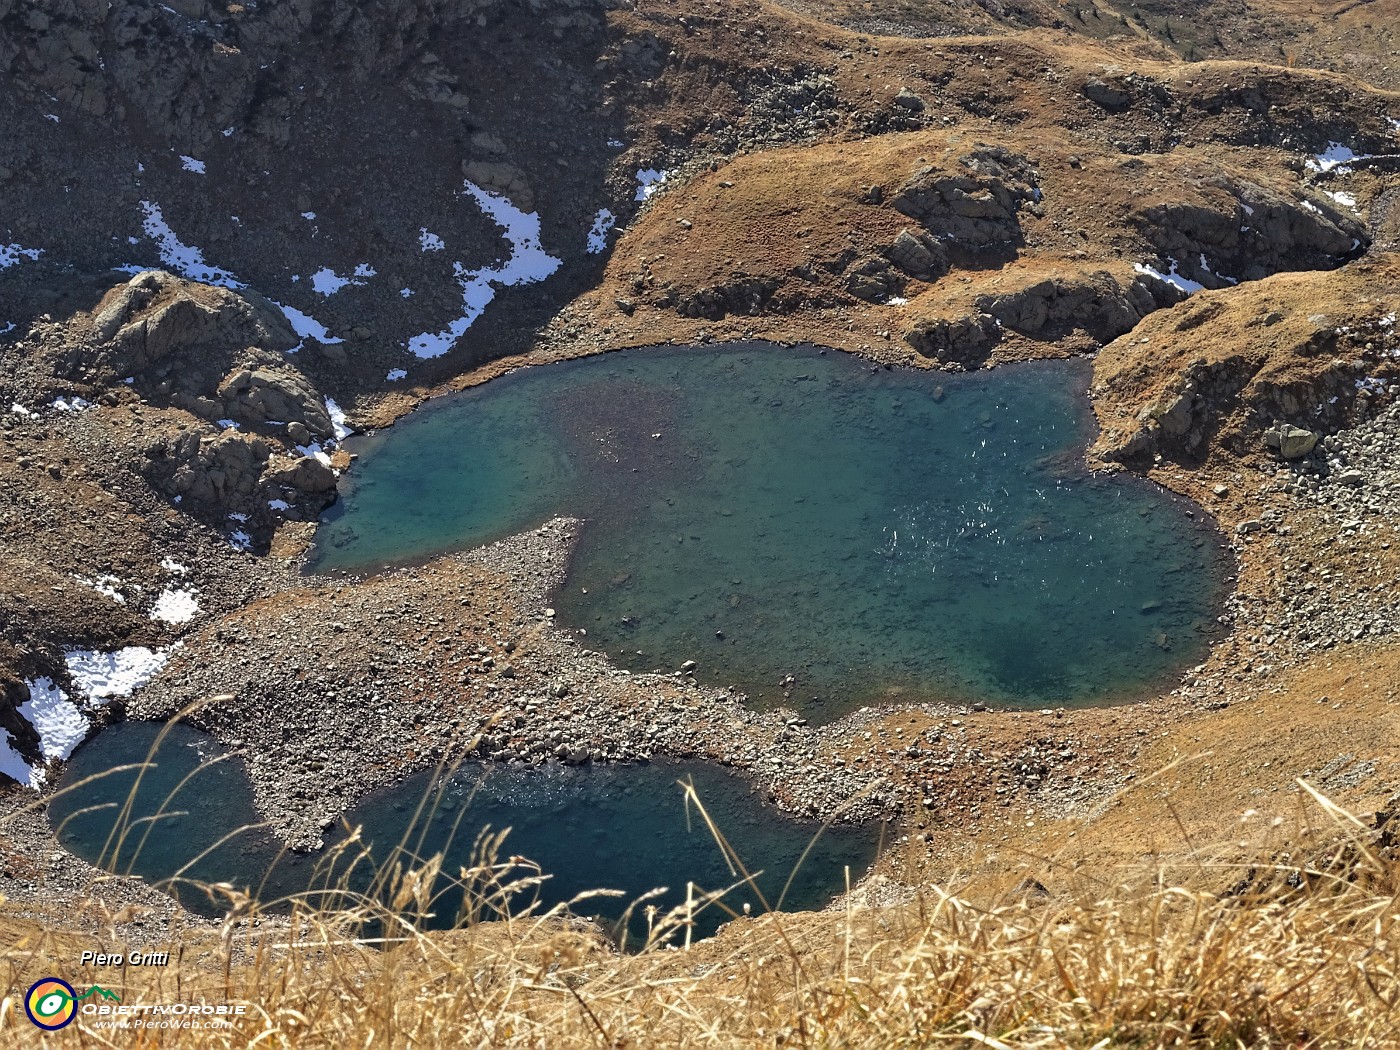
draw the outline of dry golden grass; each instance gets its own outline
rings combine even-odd
[[[186,963],[163,969],[124,969],[100,979],[129,1005],[181,1001],[247,1004],[247,1012],[232,1028],[106,1031],[85,1014],[60,1037],[67,1046],[347,1048],[352,1047],[908,1047],[938,1045],[1004,1047],[1351,1047],[1400,1045],[1399,867],[1394,844],[1303,785],[1310,802],[1286,855],[1276,840],[1180,853],[1175,859],[1079,876],[1052,897],[1036,888],[982,903],[930,886],[902,905],[737,920],[712,940],[670,949],[659,944],[667,932],[684,933],[684,908],[655,920],[655,945],[625,956],[559,909],[543,913],[512,904],[529,897],[535,879],[499,859],[500,838],[483,841],[476,866],[457,875],[471,890],[460,930],[423,934],[405,917],[432,913],[438,859],[387,869],[375,893],[346,898],[334,912],[293,901],[291,913],[265,917],[252,901],[226,891],[229,915],[217,929],[192,928],[181,943]],[[78,939],[61,927],[5,919],[0,1044],[38,1046],[42,1038],[23,1015],[23,993],[37,974],[69,971]]]

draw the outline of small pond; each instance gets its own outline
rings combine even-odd
[[[544,908],[596,889],[621,890],[620,897],[591,899],[573,907],[574,913],[598,918],[617,936],[636,946],[648,936],[645,908],[637,909],[623,930],[625,908],[653,889],[666,889],[648,901],[665,911],[685,901],[689,883],[697,896],[754,878],[696,915],[693,936],[707,936],[747,903],[753,911],[818,909],[864,874],[875,858],[883,832],[879,826],[832,826],[792,819],[761,799],[749,782],[717,766],[694,762],[519,769],[473,764],[446,775],[426,770],[368,798],[346,814],[349,827],[360,827],[368,856],[348,864],[361,851],[335,852],[347,833],[339,830],[319,854],[290,854],[259,822],[244,765],[205,734],[176,724],[161,741],[159,723],[130,722],[106,728],[73,756],[49,810],[60,842],[74,854],[110,871],[139,876],[166,887],[191,909],[219,913],[196,883],[229,882],[271,905],[290,896],[343,887],[383,899],[372,874],[395,862],[444,853],[443,871],[453,875],[472,863],[484,830],[508,831],[498,856],[529,858],[549,877],[514,900],[513,912],[537,899]],[[463,910],[461,884],[443,878],[436,887],[428,927],[451,927]],[[724,851],[680,785],[688,782],[729,846]],[[535,871],[515,866],[502,879],[530,877]],[[153,762],[144,772],[114,769]]]

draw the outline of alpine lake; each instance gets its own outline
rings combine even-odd
[[[1089,473],[1083,453],[1093,434],[1086,362],[1041,362],[967,374],[887,368],[832,350],[743,345],[640,349],[522,370],[424,406],[384,432],[351,439],[358,458],[318,531],[311,569],[322,574],[370,572],[496,541],[561,515],[583,520],[565,579],[552,599],[558,624],[629,671],[672,670],[693,659],[699,679],[733,687],[758,708],[788,707],[821,724],[867,705],[937,701],[1029,709],[1127,702],[1161,690],[1207,654],[1233,569],[1224,540],[1201,509],[1138,477]],[[179,891],[182,880],[235,882],[268,902],[337,885],[375,894],[370,869],[385,861],[445,853],[449,872],[472,861],[483,829],[509,830],[502,852],[532,858],[549,877],[526,893],[545,907],[600,888],[622,893],[574,905],[635,943],[646,936],[646,909],[626,907],[653,888],[661,911],[705,891],[738,887],[696,915],[691,933],[704,936],[741,908],[819,908],[872,863],[886,829],[805,824],[773,809],[742,779],[715,765],[661,760],[642,765],[524,768],[474,766],[420,774],[364,800],[346,816],[369,846],[355,866],[333,840],[324,855],[291,855],[260,829],[243,765],[197,731],[176,725],[153,752],[160,726],[140,723],[110,727],[72,757],[64,785],[95,778],[50,803],[64,845],[94,863],[169,884],[196,908],[203,895]],[[445,879],[428,924],[451,925],[463,913],[464,887]],[[693,804],[697,796],[729,845],[723,849]],[[143,776],[114,768],[153,759]]]

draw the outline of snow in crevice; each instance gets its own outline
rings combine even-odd
[[[1359,161],[1373,160],[1397,156],[1393,154],[1359,154],[1349,147],[1339,142],[1330,142],[1326,150],[1304,161],[1306,169],[1319,173],[1334,172],[1338,174],[1345,174],[1351,172],[1351,165]]]
[[[1323,192],[1336,203],[1344,207],[1354,210],[1357,208],[1357,201],[1354,196],[1344,191],[1328,191],[1324,190]]]
[[[459,261],[453,264],[454,274],[462,290],[463,313],[444,330],[419,334],[408,341],[408,348],[421,359],[435,358],[447,353],[493,301],[497,288],[540,282],[550,276],[561,266],[561,260],[545,252],[540,243],[541,225],[539,214],[523,212],[506,197],[492,193],[468,181],[464,185],[467,192],[487,216],[500,226],[511,250],[510,257],[502,264],[477,270],[468,270]]]
[[[636,174],[638,186],[635,197],[635,201],[644,201],[650,198],[659,189],[666,180],[669,173],[655,168],[651,169],[639,169]]]
[[[1350,148],[1339,142],[1329,142],[1328,146],[1323,152],[1312,157],[1305,162],[1305,166],[1310,170],[1321,172],[1331,171],[1355,161],[1364,157],[1357,154]]]
[[[1218,278],[1233,286],[1239,284],[1239,279],[1215,272],[1203,251],[1199,254],[1199,263],[1202,271]]]
[[[160,206],[150,201],[141,201],[144,214],[143,229],[147,236],[156,242],[158,255],[164,266],[187,279],[214,286],[235,290],[245,289],[247,285],[231,272],[206,263],[202,250],[195,246],[185,244],[175,233],[164,219]],[[312,338],[326,345],[340,343],[344,340],[331,336],[323,325],[311,316],[297,309],[273,300],[301,340]],[[117,268],[122,272],[141,273],[147,268],[129,265]]]
[[[244,552],[252,552],[252,539],[249,533],[241,529],[236,529],[231,531],[228,538],[231,545],[237,550]]]
[[[34,788],[42,786],[43,780],[41,772],[33,768],[14,747],[13,738],[8,730],[0,728],[0,772],[21,784]]]
[[[11,244],[0,244],[0,270],[7,269],[25,260],[36,261],[43,253],[43,249],[26,248],[16,242]]]
[[[152,202],[142,200],[141,206],[144,213],[143,230],[156,244],[159,257],[165,266],[186,278],[206,284],[235,290],[245,288],[245,284],[229,271],[207,264],[201,249],[182,242],[165,220],[160,206]],[[121,267],[124,272],[140,273],[145,267]]]
[[[345,339],[332,336],[324,326],[313,317],[293,307],[271,300],[286,318],[296,334],[302,340],[310,338],[324,345],[333,345],[343,343]],[[302,342],[287,352],[295,352],[301,349]]]
[[[331,398],[327,397],[325,401],[325,407],[332,424],[334,435],[337,440],[343,439],[354,433],[354,428],[349,424],[344,410]]]
[[[616,218],[608,208],[600,208],[595,217],[587,238],[587,251],[591,254],[599,254],[607,249],[607,236],[614,226]]]
[[[1134,264],[1135,272],[1149,276],[1178,288],[1190,294],[1204,290],[1204,286],[1200,283],[1192,280],[1179,273],[1179,265],[1176,259],[1170,259],[1170,267],[1166,274],[1155,268],[1141,264]]]
[[[65,655],[65,663],[77,695],[73,699],[49,677],[40,677],[26,682],[28,699],[17,708],[18,714],[32,725],[38,736],[41,761],[66,760],[87,735],[92,724],[88,712],[114,698],[127,696],[143,686],[164,666],[175,647],[159,650],[142,647],[127,647],[110,653],[88,650],[69,650]],[[36,790],[45,784],[42,764],[31,764],[15,749],[13,737],[7,730],[0,729],[0,772]]]
[[[91,703],[104,704],[112,698],[128,696],[144,685],[162,669],[177,646],[164,649],[155,649],[139,646],[127,647],[106,653],[94,650],[70,650],[65,653],[65,663],[75,688]]]
[[[206,166],[204,162],[188,155],[180,155],[183,170],[201,175],[206,174]]]

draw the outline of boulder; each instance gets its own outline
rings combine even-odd
[[[1301,459],[1311,453],[1318,443],[1320,436],[1313,431],[1290,424],[1283,423],[1264,432],[1264,441],[1267,446],[1277,450],[1282,458],[1289,460]]]
[[[1091,78],[1081,89],[1086,98],[1103,108],[1112,112],[1119,112],[1129,107],[1133,96],[1123,85],[1100,78]]]

